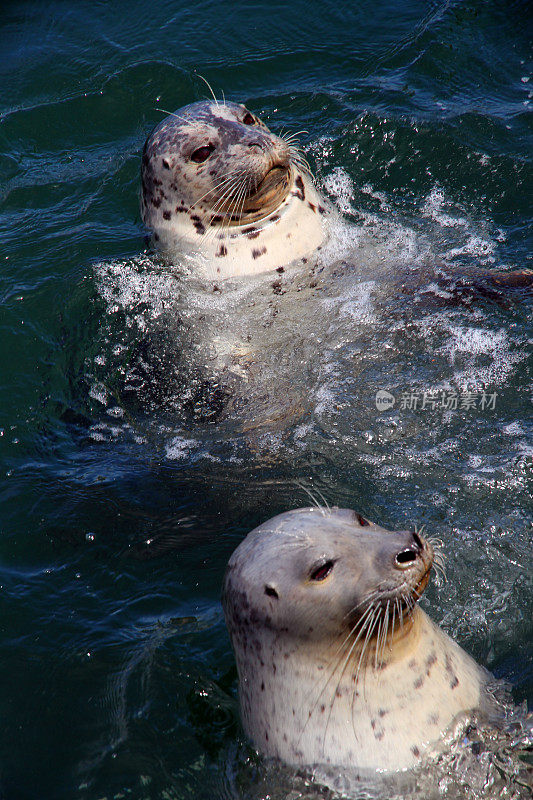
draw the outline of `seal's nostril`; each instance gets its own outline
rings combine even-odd
[[[403,565],[408,564],[416,560],[417,554],[415,550],[410,549],[406,549],[397,554],[395,559],[398,564]]]

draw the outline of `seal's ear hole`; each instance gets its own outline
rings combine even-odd
[[[243,124],[248,125],[252,125],[256,124],[256,120],[254,116],[249,112],[246,112],[245,116],[243,118]]]
[[[334,565],[334,561],[330,560],[315,568],[310,575],[310,579],[314,581],[321,581],[325,579],[330,574],[332,570]]]
[[[356,518],[360,526],[363,527],[370,526],[370,525],[369,521],[364,518],[361,514],[357,513],[355,514]]]
[[[191,160],[197,163],[201,163],[208,159],[215,148],[214,144],[210,144],[197,148],[191,155]]]
[[[273,597],[277,599],[279,598],[279,596],[277,592],[272,586],[266,585],[264,590],[266,595]]]

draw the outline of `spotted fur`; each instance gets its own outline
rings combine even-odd
[[[237,662],[241,713],[245,730],[261,751],[295,765],[333,764],[340,767],[397,770],[413,767],[440,747],[446,733],[458,717],[486,702],[487,673],[421,611],[416,602],[428,579],[433,560],[432,546],[415,532],[389,532],[349,510],[314,508],[283,513],[251,532],[230,558],[224,582],[223,606]],[[409,558],[397,560],[397,555],[408,552]]]
[[[215,271],[223,277],[273,270],[309,255],[321,245],[325,235],[325,226],[317,212],[326,213],[325,204],[316,191],[304,160],[290,139],[286,141],[272,133],[261,120],[240,104],[203,101],[185,107],[170,115],[154,129],[145,143],[141,164],[141,210],[144,223],[157,236],[158,246],[171,256],[198,255],[196,269],[198,274],[211,278]]]

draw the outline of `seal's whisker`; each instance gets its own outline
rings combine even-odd
[[[310,489],[304,485],[301,481],[295,480],[294,483],[301,489],[305,492],[312,502],[313,507],[321,511],[322,515],[325,516],[325,512],[324,508],[320,504]]]
[[[436,578],[436,582],[439,587],[445,583],[447,579],[446,569],[442,555],[439,553],[435,556],[433,564],[435,571]]]
[[[228,174],[199,198],[195,200],[195,202],[188,207],[187,211],[189,212],[196,207],[199,203],[210,195],[214,192],[219,190],[238,178],[242,171],[235,171]],[[216,202],[220,204],[220,199]]]
[[[323,742],[322,746],[325,747],[325,739],[335,700],[337,696],[337,691],[353,653],[367,626],[372,624],[376,611],[376,607],[371,604],[352,631],[350,635],[354,632],[357,627],[364,621],[359,632],[351,644],[342,666],[331,702],[324,732]],[[317,702],[327,685],[337,670],[340,663],[339,659],[324,688],[317,699]],[[352,716],[352,726],[353,724],[353,714]]]
[[[426,541],[431,545],[434,550],[436,554],[441,554],[444,559],[445,555],[441,553],[443,552],[445,546],[443,540],[438,537],[426,537]]]
[[[218,101],[212,88],[208,81],[201,75],[198,73],[196,73],[199,78],[206,84],[218,108],[219,104]]]
[[[301,731],[299,739],[303,736],[309,720],[318,704],[328,685],[337,671],[341,662],[342,656],[341,654],[337,660],[337,655],[342,652],[344,647],[360,625],[361,629],[351,644],[347,655],[346,655],[330,706],[330,710],[328,720],[332,710],[333,704],[335,701],[336,691],[344,673],[352,653],[363,633],[367,624],[372,617],[373,611],[373,606],[369,606],[361,617],[350,631],[327,664],[328,669],[334,661],[334,666],[319,692],[312,706],[307,719]]]
[[[392,607],[392,619],[391,632],[389,646],[389,650],[393,651],[392,650],[392,646],[394,637],[395,624],[396,618],[396,612],[397,598],[395,598],[395,601]]]
[[[299,135],[303,134],[307,134],[310,132],[306,129],[301,129],[301,130],[294,132],[292,132],[285,137],[286,141],[290,141],[298,137]]]
[[[342,651],[345,646],[356,631],[361,625],[361,629],[350,646],[350,649],[345,664],[346,664],[353,650],[361,636],[370,617],[371,617],[375,607],[371,604],[351,629],[337,649],[328,663],[328,667],[333,661]],[[340,662],[340,657],[335,667],[330,675],[318,697],[318,700],[337,669]]]
[[[354,606],[344,615],[344,619],[345,619],[356,611],[359,607],[365,603],[371,603],[380,596],[380,592],[378,588],[367,595],[358,603]]]
[[[310,166],[307,160],[303,154],[297,149],[290,145],[290,157],[293,164],[307,173],[312,177],[312,171]]]
[[[161,108],[159,107],[152,107],[157,111],[167,114],[181,121],[185,122],[189,121],[184,117],[180,116],[177,114]]]
[[[220,227],[224,230],[225,226],[224,224],[228,217],[232,216],[237,203],[244,186],[244,181],[240,182],[240,178],[242,177],[242,173],[232,173],[228,181],[228,185],[224,190],[221,196],[211,209],[212,217],[220,215],[221,208],[225,203],[230,202],[230,206],[222,217],[222,221]],[[210,232],[214,236],[216,232],[214,229]]]
[[[389,624],[389,620],[390,600],[388,600],[384,612],[384,633],[382,638],[381,645],[379,653],[379,667],[383,666],[384,658],[384,652],[387,640]]]
[[[375,649],[374,654],[374,668],[377,672],[378,664],[378,656],[380,647],[384,617],[385,616],[380,612],[378,626],[376,637]]]
[[[366,635],[361,651],[355,675],[353,678],[354,686],[354,692],[352,700],[352,718],[353,716],[353,707],[361,668],[366,651],[372,635],[377,623],[381,616],[381,606],[378,606],[375,613]]]

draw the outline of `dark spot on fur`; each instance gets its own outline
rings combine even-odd
[[[371,726],[374,731],[376,724],[376,720],[372,719],[371,722]]]
[[[430,655],[426,660],[426,675],[428,675],[429,676],[431,668],[437,661],[437,657],[435,653],[434,652],[430,654]]]
[[[158,198],[152,197],[151,200],[152,205],[156,208],[159,208],[161,204],[161,198]]]
[[[184,207],[180,206],[176,206],[175,210],[177,214],[178,213],[183,213],[187,210]]]
[[[276,268],[276,271],[280,274],[284,273],[285,270],[283,266],[281,266]]]
[[[453,664],[449,654],[446,654],[445,663],[445,668],[448,673],[453,676]]]
[[[227,247],[223,244],[221,244],[216,254],[216,257],[223,257],[227,255]]]
[[[265,689],[264,681],[263,683],[262,681],[261,687],[261,691],[264,691]]]
[[[382,708],[381,707],[378,711],[378,715],[382,718],[388,713],[388,710],[386,710]]]
[[[321,714],[322,713],[326,712],[325,711],[325,706],[323,703],[320,707]]]
[[[303,201],[305,198],[305,193],[304,184],[302,179],[300,175],[298,175],[295,180],[295,184],[298,190],[299,191],[293,192],[293,195],[296,196]]]
[[[326,213],[326,209],[323,206],[319,205],[318,208],[318,210],[320,214],[324,214]]]
[[[384,734],[383,730],[382,730],[375,732],[375,738],[379,741],[380,741],[384,738]]]
[[[171,168],[170,165],[167,160],[163,158],[162,161],[163,167],[168,170],[172,169]]]
[[[272,221],[276,221],[280,219],[280,215],[279,214],[275,214],[270,217],[271,222]]]
[[[254,239],[260,236],[260,231],[255,231],[254,229],[254,232],[251,232],[247,234],[247,238],[250,239]]]
[[[317,208],[314,204],[309,201],[308,200],[308,205],[311,210],[316,214]]]
[[[267,247],[263,247],[259,249],[257,248],[253,248],[252,251],[252,256],[254,260],[258,258],[267,252]]]
[[[267,742],[269,740],[269,736],[268,732],[265,732],[265,737]]]
[[[221,292],[220,287],[219,289],[218,285],[214,284],[213,288],[213,292]]]
[[[279,280],[272,283],[273,293],[279,295],[283,294],[285,293],[282,288],[280,280]],[[312,631],[312,627],[310,630]]]
[[[420,752],[418,747],[416,746],[411,747],[411,749],[414,756],[417,758],[420,756]]]
[[[211,222],[210,223],[212,226],[222,222],[223,218],[223,217],[219,215],[215,215],[211,218]]]
[[[439,722],[439,717],[438,713],[434,713],[428,716],[428,723],[435,725]]]
[[[200,221],[194,221],[194,226],[198,234],[201,235],[205,233],[205,228],[202,222]]]
[[[305,256],[304,258],[303,256],[302,261],[304,264],[308,262],[308,260]]]
[[[456,675],[454,675],[451,682],[450,683],[450,687],[453,691],[459,685],[459,681]]]
[[[414,689],[420,689],[422,686],[424,682],[424,678],[423,677],[419,677],[414,683],[413,685]]]
[[[171,212],[167,210],[163,211],[163,218],[166,220],[170,220],[171,218]]]

